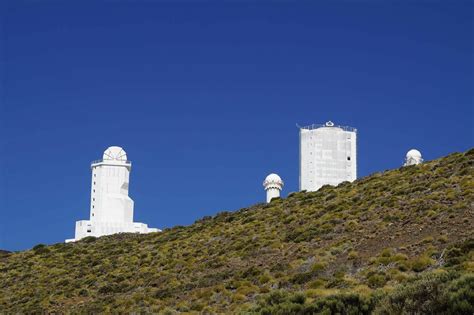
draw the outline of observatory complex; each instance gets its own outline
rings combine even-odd
[[[315,191],[327,184],[335,186],[342,182],[355,180],[357,176],[357,148],[356,144],[357,136],[357,131],[355,128],[343,126],[336,126],[333,122],[329,121],[322,125],[315,124],[300,128],[300,171],[299,182],[300,190]]]
[[[156,228],[150,228],[144,223],[133,222],[134,202],[129,196],[129,180],[131,168],[131,162],[127,160],[126,152],[120,147],[112,146],[106,149],[101,160],[92,162],[91,167],[92,171],[90,216],[89,220],[81,220],[76,222],[75,231],[75,238],[66,240],[66,242],[73,242],[88,236],[96,237],[118,233],[140,233],[161,232]],[[324,185],[331,185],[335,186],[345,181],[354,181],[357,176],[357,130],[351,127],[343,126],[336,126],[333,122],[329,121],[322,125],[315,124],[304,127],[299,127],[300,145],[300,168],[299,181],[300,191],[316,191]],[[278,174],[272,173],[265,178],[263,185],[266,192],[266,203],[280,196],[284,183]],[[415,165],[423,162],[421,153],[415,149],[411,149],[406,155],[404,166]]]
[[[123,232],[136,233],[143,233],[158,232],[161,230],[154,228],[148,228],[147,224],[141,223],[133,222],[134,206],[133,200],[128,196],[129,188],[129,179],[131,168],[131,162],[127,160],[126,152],[120,147],[112,146],[105,150],[102,160],[92,162],[91,166],[92,172],[91,191],[90,220],[85,220],[77,221],[75,229],[75,238],[66,240],[66,242],[71,242],[76,241],[88,236],[93,236],[97,237],[107,235]]]
[[[406,155],[404,166],[417,165],[422,163],[423,161],[421,153],[417,150],[416,149],[412,149],[408,151]]]
[[[283,187],[284,183],[280,177],[276,174],[273,173],[268,175],[265,179],[263,183],[264,188],[266,192],[266,202],[268,203],[274,198],[280,197],[280,193]]]

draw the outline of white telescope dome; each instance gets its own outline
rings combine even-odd
[[[404,166],[417,165],[423,162],[423,159],[421,154],[420,151],[416,150],[417,149],[412,149],[407,152],[405,161]]]
[[[263,183],[264,188],[266,192],[266,200],[268,204],[273,198],[277,198],[280,197],[280,193],[284,184],[281,178],[277,174],[273,173],[270,173],[265,179]]]
[[[270,182],[282,182],[282,181],[279,175],[275,174],[276,173],[272,173],[270,174],[266,177],[265,181]]]
[[[406,155],[407,158],[413,158],[418,159],[422,157],[421,153],[419,153],[421,152],[415,149],[412,149],[408,151]]]
[[[284,184],[282,180],[279,175],[278,175],[274,173],[270,173],[265,179],[263,183],[263,186],[267,188],[267,187],[272,186],[279,186],[281,190],[281,188]]]
[[[123,161],[127,161],[127,157],[126,153],[123,149],[123,148],[116,146],[111,146],[105,150],[103,156],[103,160],[108,160]]]

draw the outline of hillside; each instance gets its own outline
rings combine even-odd
[[[474,180],[473,176],[474,148],[465,153],[457,153],[419,165],[374,174],[351,183],[344,183],[336,187],[325,186],[317,192],[297,192],[285,198],[233,212],[220,213],[213,217],[206,217],[187,227],[180,226],[147,235],[123,234],[98,238],[88,238],[76,243],[35,246],[32,250],[0,255],[0,310],[6,313],[67,312],[114,312],[213,313],[307,314],[323,312],[399,314],[403,312],[438,313],[472,313],[474,309]]]

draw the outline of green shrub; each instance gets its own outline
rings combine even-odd
[[[322,297],[311,303],[306,303],[306,297],[301,293],[290,294],[280,291],[274,291],[267,295],[262,299],[250,310],[250,314],[280,315],[329,314],[370,314],[374,307],[373,299],[369,298],[364,298],[356,294],[341,294]]]
[[[318,262],[314,263],[311,267],[311,270],[316,273],[324,270],[327,266],[327,264],[323,262]]]
[[[33,247],[33,249],[34,253],[39,255],[44,254],[46,254],[50,252],[50,249],[46,246],[48,245],[43,244],[39,244]]]
[[[457,275],[453,273],[439,274],[429,273],[416,279],[411,283],[400,285],[391,293],[385,297],[378,303],[374,313],[377,314],[472,314],[474,311],[474,275],[467,275],[456,280]]]
[[[368,277],[368,281],[369,287],[374,288],[376,288],[384,286],[387,281],[387,278],[385,274],[381,273],[377,273],[373,274]]]
[[[474,274],[469,274],[463,276],[450,285],[447,289],[446,292],[448,303],[448,313],[453,314],[474,314]]]
[[[355,294],[341,294],[337,295],[330,296],[317,300],[312,306],[307,308],[312,312],[306,314],[371,314],[374,307],[374,301],[369,298],[364,298],[359,295]]]
[[[448,248],[445,255],[446,264],[444,264],[448,267],[451,267],[459,265],[463,262],[468,259],[467,257],[469,253],[469,252],[474,250],[474,239],[469,239],[456,246],[453,245]]]
[[[315,272],[310,271],[310,272],[297,273],[291,277],[290,282],[296,284],[303,284],[312,280],[315,275]]]
[[[82,239],[81,238],[81,242],[86,243],[91,243],[95,242],[97,238],[93,236],[88,236],[86,237]]]
[[[434,263],[433,259],[425,255],[423,255],[411,261],[411,266],[412,270],[416,272],[420,272],[424,270]]]

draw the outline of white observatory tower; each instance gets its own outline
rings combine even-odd
[[[131,162],[127,160],[126,152],[120,147],[112,146],[105,150],[102,160],[95,161],[91,163],[92,174],[91,193],[90,216],[90,220],[76,221],[75,238],[66,240],[66,242],[76,241],[88,236],[93,236],[98,237],[122,232],[139,233],[157,232],[161,230],[154,228],[148,228],[147,224],[133,222],[134,202],[128,195],[129,189],[129,179],[131,168]]]
[[[268,203],[274,198],[280,197],[280,193],[282,189],[284,184],[281,178],[276,174],[273,173],[268,175],[265,179],[263,183],[264,188],[266,192],[266,202]]]
[[[422,163],[423,161],[421,153],[417,150],[416,149],[412,149],[408,151],[406,155],[404,166],[417,165]]]
[[[316,191],[324,185],[337,185],[342,182],[355,180],[357,176],[357,131],[355,128],[343,126],[336,126],[333,122],[329,121],[322,125],[315,124],[300,128],[300,179],[299,177],[300,190],[312,191]]]

